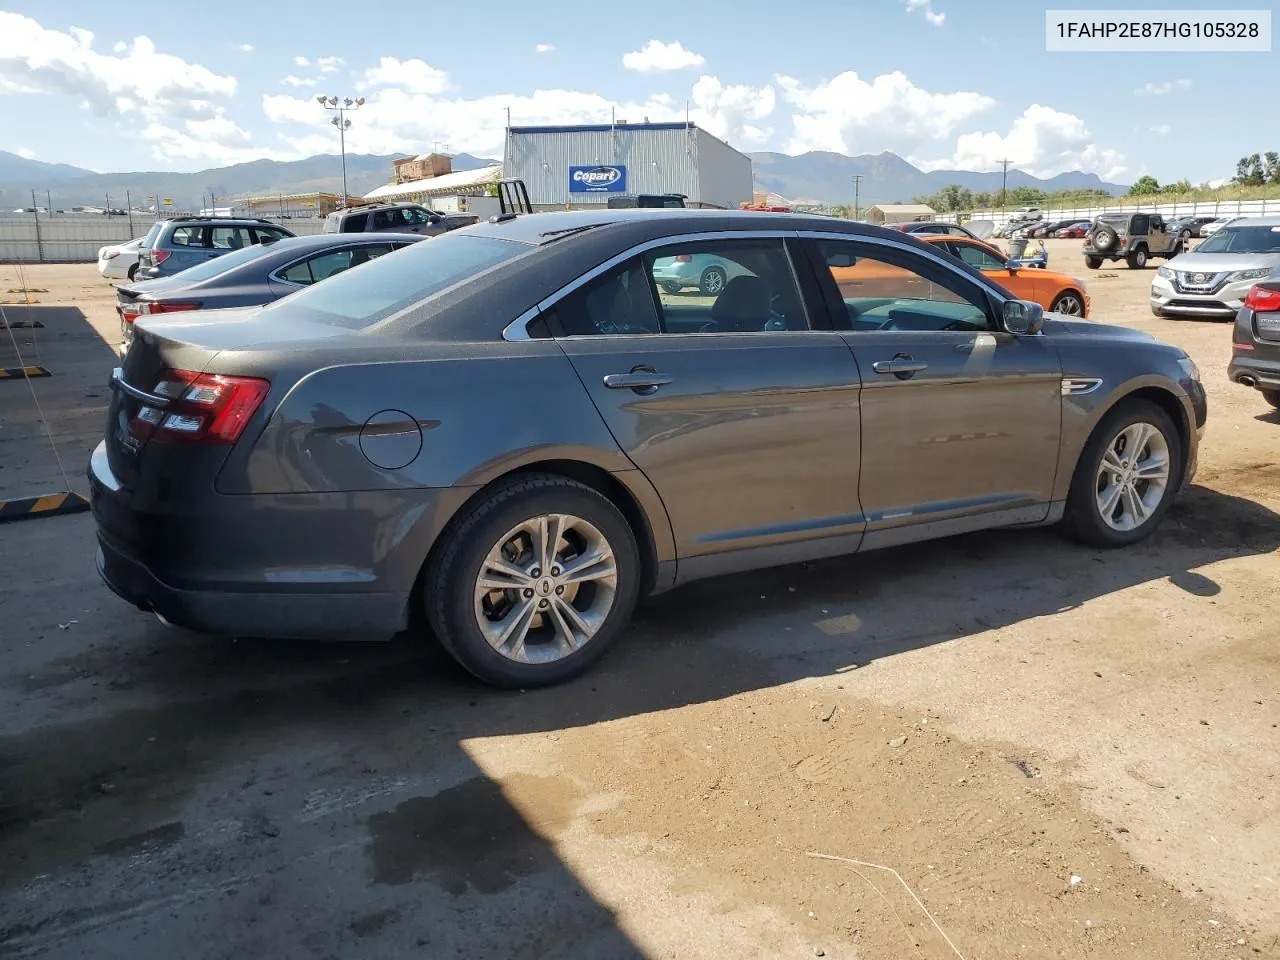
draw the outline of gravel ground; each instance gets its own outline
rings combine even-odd
[[[1085,271],[1075,241],[1050,241],[1051,265],[1088,278],[1096,318],[1126,323],[1184,346],[1201,366],[1211,402],[1198,483],[1149,542],[1124,552],[1097,553],[1063,542],[1053,531],[995,532],[693,585],[647,603],[620,647],[592,675],[555,690],[504,694],[478,687],[435,648],[410,638],[368,645],[228,642],[168,630],[109,595],[93,572],[92,524],[86,514],[0,526],[0,955],[19,957],[482,957],[486,958],[959,957],[1280,958],[1280,634],[1280,418],[1254,393],[1226,382],[1230,332],[1225,324],[1155,320],[1146,307],[1150,270]],[[74,488],[101,430],[115,326],[111,289],[87,266],[0,267],[0,288],[42,287],[32,308],[5,306],[9,319],[42,318],[43,330],[13,330],[25,358],[55,372],[34,384]],[[26,384],[0,381],[0,499],[63,487]],[[13,346],[0,330],[0,352],[12,366]]]

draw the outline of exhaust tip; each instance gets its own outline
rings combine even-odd
[[[1255,376],[1247,374],[1242,374],[1237,378],[1237,382],[1247,387],[1256,387],[1258,382]]]

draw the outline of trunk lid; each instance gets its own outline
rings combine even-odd
[[[148,424],[159,422],[165,409],[163,381],[174,382],[167,377],[169,370],[236,377],[244,372],[236,356],[258,348],[258,357],[272,357],[265,372],[260,364],[250,374],[271,381],[275,359],[289,360],[300,348],[336,337],[353,337],[353,332],[344,328],[289,319],[287,315],[263,314],[262,307],[248,307],[140,317],[133,325],[133,340],[121,366],[111,374],[112,393],[106,427],[106,445],[111,471],[124,488],[132,489],[142,480],[154,483],[160,473],[170,474],[176,467],[175,459],[196,451],[188,445],[152,439]],[[231,447],[202,447],[201,464],[215,457],[220,465]],[[226,364],[216,362],[226,352]]]

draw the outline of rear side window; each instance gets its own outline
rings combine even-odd
[[[269,227],[255,227],[250,229],[254,238],[253,242],[258,243],[267,243],[282,239],[288,238],[290,234],[279,228]]]
[[[289,282],[306,285],[321,281],[356,266],[359,266],[390,251],[391,245],[361,245],[357,247],[329,251],[322,253],[290,266],[280,274],[281,278]]]
[[[168,242],[170,246],[187,247],[200,247],[205,246],[205,228],[200,226],[178,226],[172,233]]]
[[[416,244],[394,257],[380,257],[358,270],[345,271],[323,284],[304,289],[266,308],[296,311],[309,320],[356,329],[361,329],[425,301],[437,294],[486,270],[530,251],[531,245],[506,240],[449,233],[430,241]]]
[[[211,245],[214,249],[223,250],[230,250],[239,249],[252,244],[249,234],[248,228],[241,226],[213,226],[211,230]]]
[[[367,214],[351,214],[342,222],[341,232],[346,232],[353,233],[366,231],[366,226]]]
[[[1141,235],[1149,232],[1149,216],[1144,214],[1137,214],[1133,216],[1130,227],[1130,232],[1136,235]]]

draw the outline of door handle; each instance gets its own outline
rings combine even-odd
[[[881,374],[908,374],[917,372],[927,369],[927,363],[908,359],[892,359],[894,360],[875,361],[872,365],[874,372]]]
[[[631,389],[639,393],[652,393],[662,386],[669,384],[674,381],[674,377],[658,373],[654,371],[634,371],[626,374],[608,374],[603,377],[603,383],[606,388],[613,389]]]

